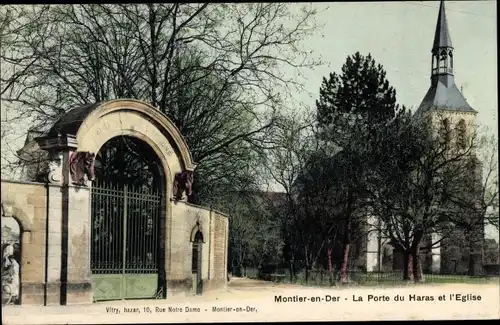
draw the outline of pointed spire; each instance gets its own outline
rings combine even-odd
[[[433,50],[440,48],[447,47],[452,47],[451,37],[449,33],[445,10],[445,5],[443,0],[440,2],[440,6],[439,13],[435,32],[435,36],[433,46]]]
[[[444,1],[441,0],[432,51],[431,76],[431,86],[419,107],[417,111],[421,113],[429,111],[443,110],[454,111],[471,112],[475,113],[475,110],[469,105],[454,81],[454,60],[453,49],[449,32],[445,11]]]

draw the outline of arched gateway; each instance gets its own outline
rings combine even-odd
[[[144,298],[162,298],[176,293],[189,294],[194,291],[201,294],[200,288],[209,289],[224,287],[227,279],[227,217],[217,212],[187,203],[186,198],[190,193],[194,163],[185,141],[173,123],[158,110],[143,102],[128,99],[116,100],[74,108],[57,121],[46,135],[35,140],[49,155],[46,190],[45,215],[39,209],[28,219],[34,224],[42,218],[44,226],[33,230],[31,237],[45,248],[44,257],[44,278],[26,276],[20,286],[25,288],[38,281],[43,282],[43,291],[36,297],[36,289],[24,290],[25,301],[39,303],[42,295],[44,304],[70,304],[102,300]],[[195,251],[191,240],[193,227],[198,227],[200,232],[208,235],[203,241],[208,249]],[[200,267],[198,277],[193,282],[192,265],[193,250]],[[4,197],[3,190],[15,187],[11,182],[2,180],[2,201],[12,200],[8,193]],[[30,190],[42,192],[37,183],[21,184],[17,182],[15,186]],[[32,261],[26,260],[21,263],[29,271]]]

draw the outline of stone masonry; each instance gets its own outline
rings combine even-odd
[[[191,171],[196,168],[186,143],[173,123],[156,109],[144,103],[133,100],[115,100],[72,109],[60,119],[44,137],[35,139],[39,146],[47,152],[50,158],[46,181],[42,183],[2,180],[1,187],[2,218],[13,218],[18,221],[21,231],[21,251],[20,272],[21,284],[20,303],[41,305],[68,304],[87,304],[93,302],[93,286],[90,262],[91,210],[91,181],[83,186],[72,184],[69,172],[69,157],[72,152],[81,151],[96,153],[107,140],[120,135],[132,136],[142,140],[152,147],[163,166],[165,203],[162,209],[166,224],[166,230],[164,246],[167,296],[192,294],[192,280],[191,259],[194,235],[198,230],[203,234],[202,253],[202,279],[204,291],[225,288],[227,280],[228,220],[222,213],[187,203],[184,199],[178,200],[173,199],[173,181],[176,174],[184,170]]]

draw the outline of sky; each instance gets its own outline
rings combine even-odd
[[[439,7],[439,1],[393,1],[389,2],[370,2],[318,3],[314,4],[321,12],[317,18],[317,22],[324,25],[315,36],[304,41],[304,45],[320,55],[326,64],[319,68],[305,72],[308,93],[300,94],[300,100],[313,106],[318,96],[322,78],[332,71],[339,72],[347,56],[359,51],[364,55],[371,53],[376,62],[382,64],[387,73],[387,79],[396,88],[398,102],[416,110],[430,86],[431,53]],[[487,126],[497,134],[497,76],[496,1],[446,1],[445,6],[449,29],[454,50],[454,59],[455,81],[459,89],[463,88],[463,93],[470,105],[478,112],[477,119],[478,124]]]
[[[396,90],[398,103],[416,109],[422,100],[430,85],[431,52],[440,1],[392,1],[388,2],[346,2],[316,3],[312,4],[320,11],[315,21],[322,26],[313,36],[304,41],[303,45],[311,50],[313,54],[321,57],[326,64],[313,70],[304,71],[305,80],[298,80],[304,82],[307,91],[297,94],[295,99],[314,110],[314,102],[318,96],[322,78],[332,71],[339,71],[347,56],[353,54],[357,51],[364,55],[371,53],[376,62],[382,64],[387,73],[387,79]],[[478,112],[477,123],[481,126],[486,126],[498,137],[497,90],[497,66],[496,1],[446,1],[446,14],[454,52],[455,82],[466,98],[469,104]],[[18,149],[22,144],[22,138],[11,147]],[[285,74],[296,75],[291,69]],[[488,235],[498,237],[498,233],[493,232]]]

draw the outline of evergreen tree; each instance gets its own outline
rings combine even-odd
[[[391,86],[386,78],[386,73],[381,64],[377,64],[370,54],[364,56],[357,52],[354,55],[348,56],[342,68],[342,73],[338,74],[335,72],[330,73],[329,78],[323,78],[322,84],[320,90],[320,98],[316,101],[317,111],[317,116],[320,126],[325,126],[333,124],[338,121],[339,113],[352,113],[357,116],[366,118],[380,122],[392,118],[398,108],[396,101],[396,90]]]
[[[372,169],[372,147],[380,132],[386,129],[389,121],[393,119],[400,110],[396,102],[396,93],[386,78],[386,73],[381,65],[376,63],[371,55],[363,56],[358,52],[351,56],[348,56],[340,74],[334,72],[330,74],[328,79],[324,77],[320,90],[320,96],[316,103],[317,107],[317,120],[320,131],[318,135],[327,147],[336,149],[327,153],[327,160],[336,161],[335,166],[330,175],[322,175],[323,183],[333,183],[335,178],[331,175],[342,176],[342,192],[346,195],[337,197],[339,206],[345,207],[342,212],[333,210],[329,211],[329,217],[339,223],[342,230],[342,260],[339,274],[341,283],[348,283],[349,261],[354,240],[354,229],[362,220],[368,197],[367,184],[367,179]]]

